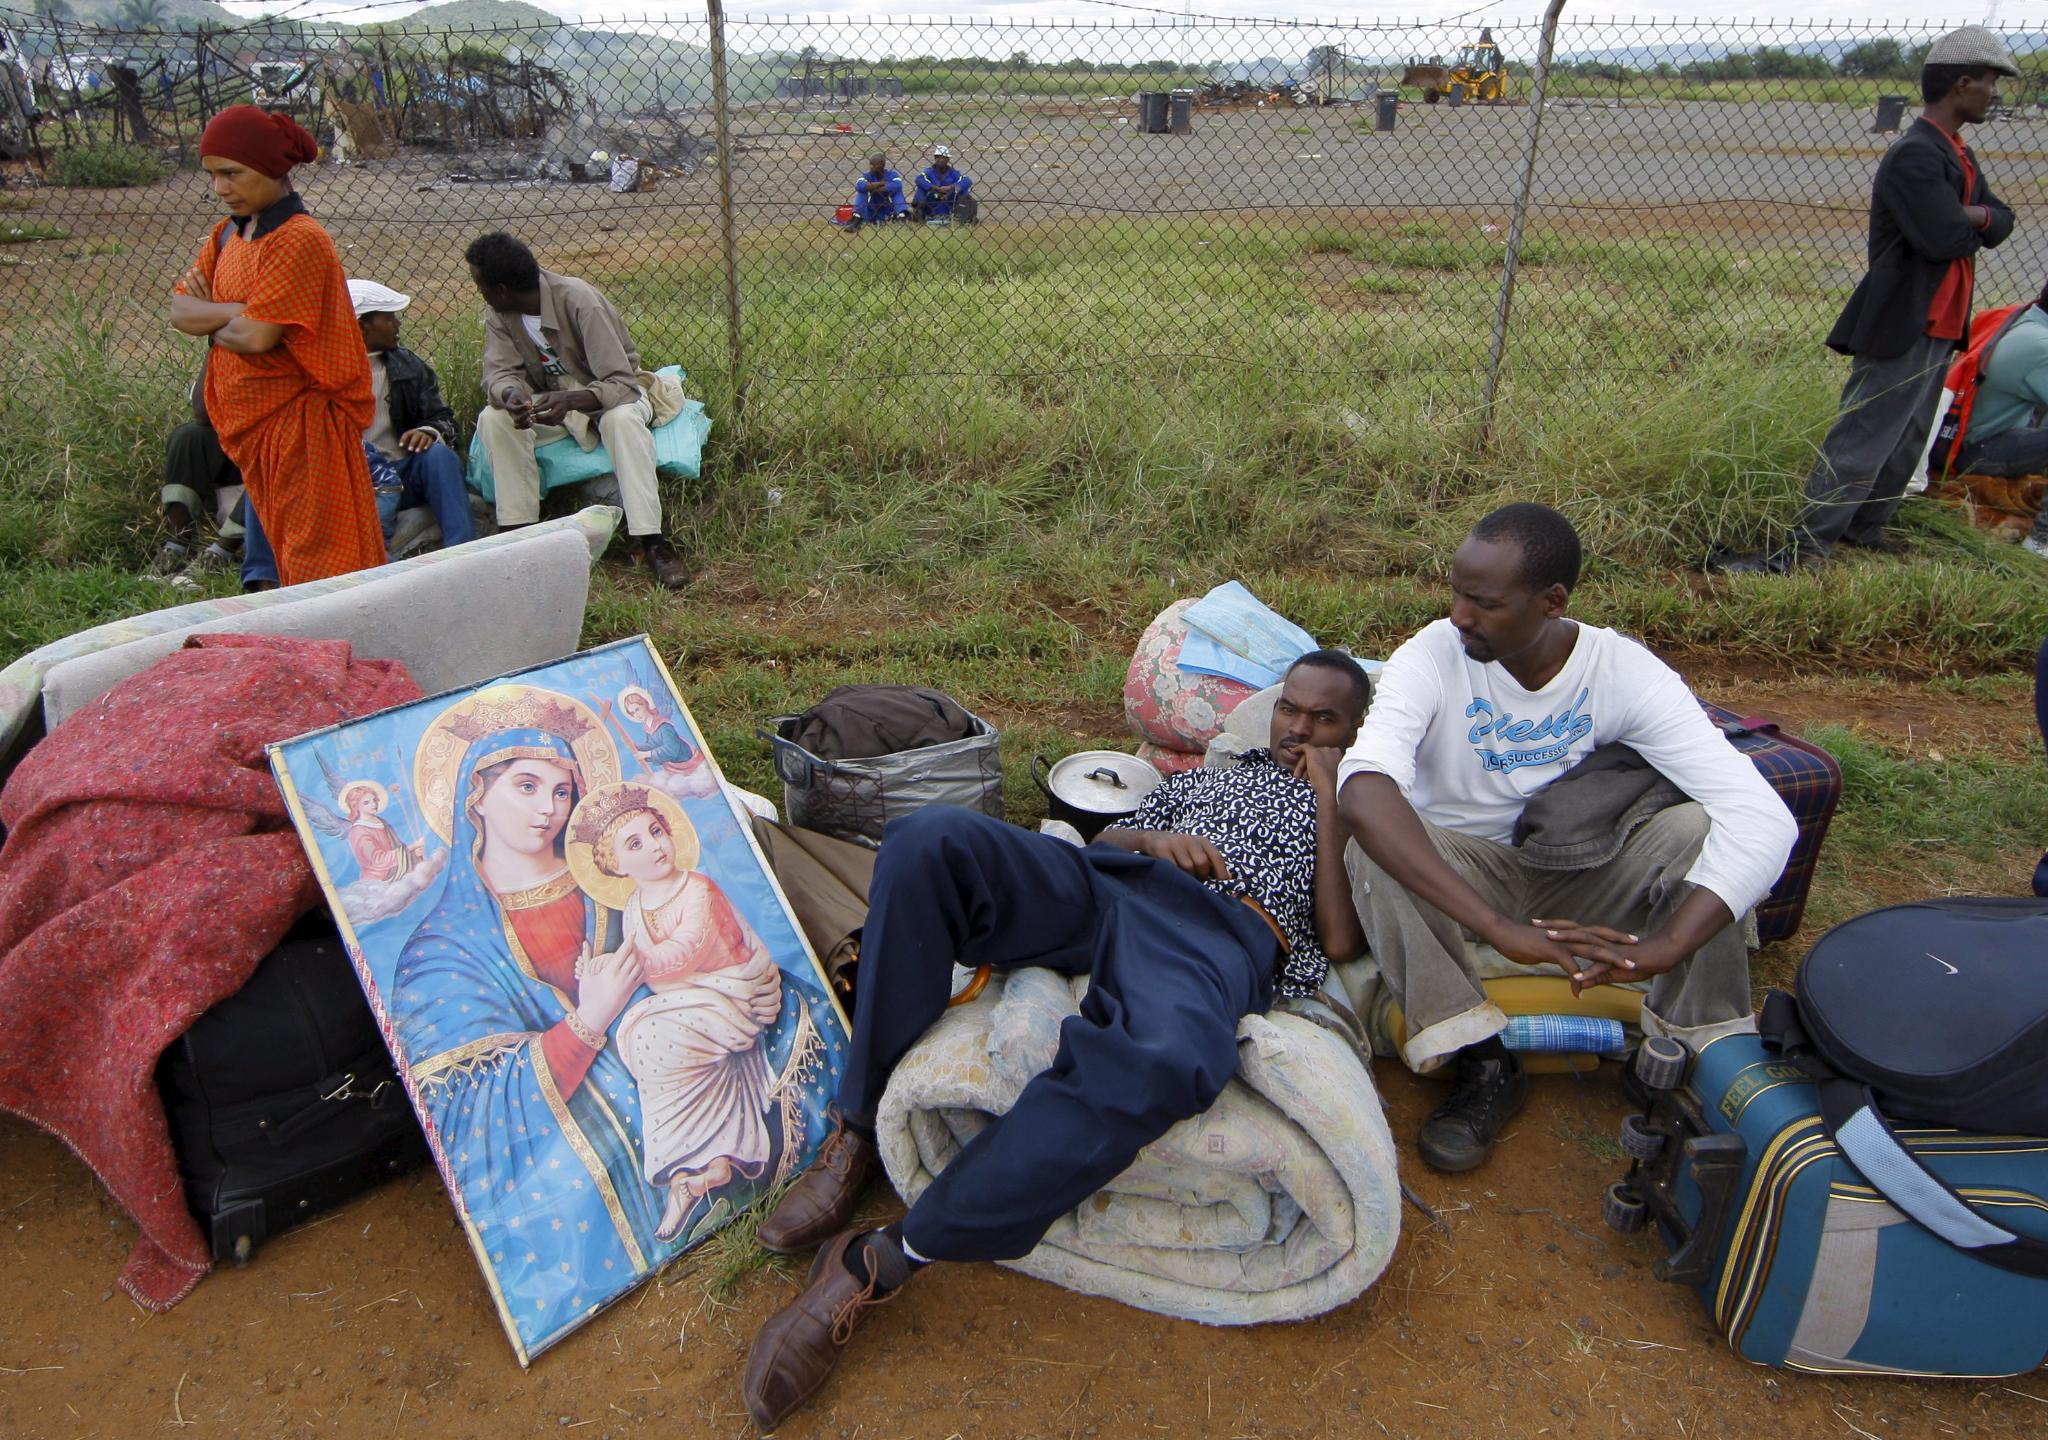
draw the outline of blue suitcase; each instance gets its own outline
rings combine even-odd
[[[1607,1220],[1619,1230],[1638,1229],[1653,1219],[1672,1252],[1655,1266],[1658,1277],[1693,1286],[1738,1354],[1751,1361],[1813,1372],[1988,1377],[2022,1374],[2048,1362],[2048,1279],[2031,1278],[1976,1260],[1892,1207],[1843,1156],[1823,1126],[1816,1086],[1800,1067],[1771,1054],[1755,1034],[1726,1036],[1704,1046],[1685,1074],[1679,1059],[1660,1075],[1647,1051],[1632,1089],[1647,1101],[1645,1113],[1624,1120],[1622,1142],[1633,1162],[1627,1176],[1607,1193]],[[2048,1240],[2048,1140],[1899,1125],[1898,1138],[1931,1170],[1967,1199],[2022,1234]]]

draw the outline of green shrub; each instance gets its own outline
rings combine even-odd
[[[164,171],[161,161],[147,150],[128,144],[96,142],[58,152],[53,169],[53,178],[62,186],[73,188],[119,188],[146,185],[162,178]]]

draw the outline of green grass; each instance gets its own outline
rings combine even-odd
[[[1550,94],[1562,98],[1621,99],[1648,101],[1707,101],[1751,105],[1780,101],[1813,104],[1874,106],[1881,94],[1905,94],[1913,97],[1912,109],[1918,109],[1917,87],[1911,79],[1834,77],[1799,79],[1696,80],[1639,74],[1619,83],[1590,76],[1556,74],[1550,80]],[[1512,82],[1511,98],[1526,98],[1531,84],[1526,76]]]
[[[16,244],[49,239],[61,239],[69,237],[70,232],[58,225],[49,222],[36,220],[0,221],[0,245]]]
[[[1419,281],[1397,273],[1380,272],[1358,276],[1348,282],[1350,288],[1361,293],[1391,296],[1421,294],[1426,292],[1427,287]]]
[[[60,149],[54,156],[50,173],[56,184],[74,188],[122,188],[149,184],[161,178],[165,172],[164,164],[152,153],[140,147],[116,142],[94,142]]]
[[[599,571],[585,629],[591,642],[647,631],[671,660],[724,763],[746,784],[775,791],[756,725],[848,680],[909,679],[951,690],[1004,726],[1012,814],[1043,813],[1025,769],[1030,754],[1121,741],[1121,678],[1138,631],[1165,603],[1235,576],[1325,640],[1381,655],[1442,610],[1447,559],[1472,520],[1510,498],[1560,504],[1585,534],[1590,562],[1573,610],[1688,660],[1890,678],[1971,704],[1992,695],[2024,717],[2024,671],[2048,625],[2048,565],[1981,537],[1925,500],[1901,512],[1911,558],[1856,557],[1817,575],[1707,583],[1688,571],[1713,543],[1767,543],[1788,526],[1841,377],[1816,344],[1836,301],[1795,287],[1801,257],[1668,235],[1602,242],[1546,233],[1518,294],[1520,323],[1490,448],[1475,447],[1484,318],[1451,349],[1415,312],[1490,315],[1497,241],[1473,223],[1441,220],[1381,229],[1213,222],[823,237],[806,228],[756,237],[748,257],[748,405],[735,419],[730,375],[705,362],[691,380],[718,419],[704,479],[668,498],[707,575],[680,605],[619,570]],[[111,339],[138,301],[86,293],[55,322],[0,324],[36,366],[0,396],[0,639],[8,654],[166,598],[133,575],[151,551],[164,431],[181,415],[186,349],[152,370]],[[1989,861],[2048,841],[2048,811],[2011,777],[2012,757],[1953,751],[1937,766],[1861,738],[1843,741],[1852,783],[1830,850],[1827,913],[1883,898],[1904,854],[1917,884],[1967,884]],[[721,293],[714,260],[687,256],[585,267],[621,306],[650,360],[719,354]],[[435,360],[456,405],[474,411],[477,320],[408,315],[408,341]],[[944,296],[948,327],[909,324],[920,296]]]
[[[1237,575],[1333,640],[1381,650],[1436,611],[1447,556],[1476,516],[1512,497],[1559,503],[1585,532],[1591,560],[1578,608],[1665,647],[1723,651],[1771,663],[1878,664],[1916,675],[1984,673],[2026,664],[2048,623],[2048,574],[2032,557],[1988,543],[1923,501],[1902,512],[1916,561],[1847,563],[1823,576],[1699,585],[1684,574],[1715,543],[1767,543],[1788,526],[1841,377],[1817,344],[1838,299],[1798,288],[1809,257],[1670,234],[1605,241],[1548,233],[1532,236],[1491,448],[1478,452],[1475,409],[1502,243],[1475,221],[1435,220],[1385,227],[1216,220],[844,236],[805,226],[751,237],[746,262],[747,409],[737,422],[722,353],[722,286],[709,246],[662,259],[581,266],[620,305],[648,358],[700,358],[691,382],[717,419],[705,480],[678,495],[699,547],[764,593],[908,596],[966,614],[1001,614],[1021,594],[1058,609],[1113,598],[1125,612]],[[160,372],[117,352],[109,335],[127,300],[86,294],[58,324],[8,330],[40,362],[34,381],[0,392],[0,562],[136,564],[147,552],[163,432],[176,417],[189,354],[166,338]],[[474,413],[477,320],[408,315],[407,340],[437,362],[454,403]],[[1475,320],[1460,338],[1418,321],[1415,306]],[[915,323],[924,296],[944,296],[947,325]],[[1317,278],[1332,255],[1359,271]]]
[[[686,1282],[703,1296],[698,1305],[706,1312],[730,1306],[749,1277],[767,1269],[793,1275],[798,1267],[793,1259],[769,1252],[758,1243],[758,1229],[765,1218],[774,1211],[785,1186],[758,1197],[753,1204],[690,1251],[674,1260],[661,1272],[657,1282],[663,1287]]]
[[[1595,1158],[1605,1161],[1624,1159],[1624,1153],[1618,1140],[1613,1134],[1571,1117],[1561,1117],[1553,1126],[1552,1133],[1558,1138],[1575,1144]],[[1582,1341],[1585,1337],[1573,1330],[1574,1342]]]
[[[1919,745],[1881,744],[1838,728],[1818,729],[1813,738],[1837,758],[1844,772],[1844,796],[1834,842],[1846,860],[1876,867],[1900,863],[1899,840],[1905,836],[1919,863],[1937,863],[1960,872],[2008,861],[2016,852],[2032,856],[2048,845],[2048,788],[2035,783],[2017,783],[2012,756],[1956,749],[1922,739]]]
[[[1970,708],[2009,725],[1997,743],[1857,730],[1814,733],[1842,759],[1847,786],[1815,887],[1808,931],[1875,905],[1949,889],[2018,891],[2048,835],[2048,799],[2028,721],[2029,666],[2048,624],[2048,566],[1918,499],[1900,513],[1908,558],[1853,557],[1819,574],[1707,582],[1688,570],[1713,543],[1766,544],[1788,526],[1842,377],[1816,344],[1839,299],[1799,288],[1804,256],[1670,235],[1602,241],[1544,233],[1518,295],[1518,329],[1490,447],[1478,448],[1474,405],[1497,274],[1496,240],[1470,221],[1435,220],[1381,228],[1202,221],[823,237],[802,228],[754,237],[747,256],[747,407],[738,417],[723,368],[719,273],[691,233],[671,257],[582,267],[620,304],[648,359],[697,358],[692,385],[718,420],[704,478],[667,499],[705,574],[681,601],[650,589],[623,559],[596,572],[584,632],[590,643],[647,632],[670,662],[723,766],[743,785],[780,793],[756,726],[849,681],[912,680],[951,692],[1002,728],[1009,814],[1030,823],[1043,814],[1029,757],[1128,742],[1120,706],[1123,672],[1142,626],[1170,601],[1235,577],[1324,640],[1381,656],[1444,609],[1447,559],[1475,518],[1510,498],[1559,504],[1581,528],[1590,558],[1572,610],[1717,674],[1713,697],[1743,704],[1742,672],[1836,676],[1846,694]],[[0,658],[169,599],[134,573],[152,550],[164,431],[180,417],[189,352],[168,340],[156,367],[120,349],[113,337],[154,303],[89,292],[40,325],[15,312],[0,327],[31,366],[0,402]],[[480,336],[475,316],[407,315],[407,340],[438,363],[451,400],[473,414]],[[1462,342],[1415,322],[1418,311],[1476,317]],[[1760,982],[1788,980],[1796,947],[1777,945],[1758,960]],[[755,1261],[739,1241],[714,1267],[729,1289]],[[942,297],[947,326],[920,327],[921,297]]]

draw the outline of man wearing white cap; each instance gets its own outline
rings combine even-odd
[[[443,399],[435,371],[423,358],[399,345],[400,315],[411,303],[411,297],[371,280],[349,279],[348,288],[369,356],[376,411],[364,439],[391,463],[401,482],[396,492],[379,489],[379,513],[395,559],[405,548],[396,518],[400,512],[424,506],[432,513],[446,547],[464,543],[476,537],[460,456],[454,447],[458,433],[452,408]]]
[[[958,205],[962,221],[972,219],[972,202],[969,198],[971,179],[952,165],[950,146],[943,144],[934,147],[932,165],[918,174],[915,180],[916,199],[912,211],[918,219],[929,220],[951,218]]]
[[[1998,77],[2020,74],[2004,44],[1983,26],[1966,26],[1936,39],[1920,72],[1925,110],[1879,162],[1873,182],[1867,271],[1826,340],[1830,348],[1853,357],[1839,412],[1805,485],[1806,505],[1789,545],[1773,552],[1710,555],[1709,572],[1781,574],[1825,560],[1837,542],[1865,550],[1896,551],[1900,544],[1885,532],[1923,451],[1952,354],[1967,341],[1977,251],[2001,243],[2013,229],[2013,212],[1991,191],[1961,133],[1964,125],[1985,120],[1998,99]]]

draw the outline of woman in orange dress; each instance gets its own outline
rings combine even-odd
[[[272,542],[282,583],[291,585],[383,564],[386,557],[361,435],[375,415],[367,356],[334,244],[290,186],[290,168],[318,155],[312,136],[287,117],[242,104],[217,113],[201,135],[201,162],[230,217],[216,227],[174,290],[169,317],[175,329],[211,340],[204,399],[224,451],[240,470],[263,529]]]

